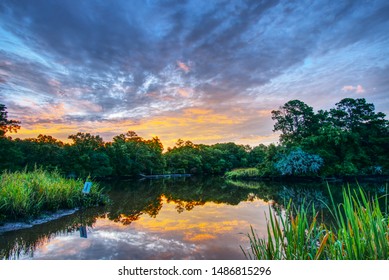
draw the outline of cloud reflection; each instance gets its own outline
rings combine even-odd
[[[239,246],[247,242],[246,237],[241,233],[246,233],[251,224],[259,229],[264,228],[265,222],[264,213],[267,209],[267,204],[259,199],[252,202],[242,202],[238,205],[234,206],[223,204],[208,203],[196,207],[189,211],[178,213],[176,209],[176,203],[163,198],[163,206],[157,217],[153,218],[146,215],[126,226],[110,220],[106,217],[98,218],[92,227],[88,227],[88,239],[80,238],[78,232],[53,237],[34,251],[33,259],[228,259],[243,258]],[[30,256],[22,256],[21,259],[28,259]]]

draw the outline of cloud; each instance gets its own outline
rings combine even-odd
[[[180,61],[177,61],[177,63],[178,67],[186,73],[188,73],[190,71],[190,67],[186,64]]]
[[[365,91],[365,89],[360,85],[359,84],[356,88],[356,93],[364,93]]]
[[[232,120],[229,131],[240,129],[244,135],[239,139],[255,139],[260,131],[255,125],[270,129],[266,137],[271,133],[271,121],[269,116],[247,118],[244,125],[240,121],[241,114],[234,115],[225,112],[268,110],[276,108],[291,99],[303,99],[315,106],[330,106],[339,101],[339,88],[345,94],[351,92],[364,95],[369,88],[369,97],[378,103],[376,107],[389,108],[389,104],[386,98],[389,40],[387,34],[389,27],[389,5],[384,1],[376,1],[372,4],[353,1],[332,2],[323,0],[312,3],[281,1],[169,1],[116,1],[112,3],[105,1],[74,3],[70,1],[13,1],[5,0],[0,3],[0,97],[15,119],[24,119],[26,123],[53,123],[54,118],[40,114],[48,104],[62,104],[61,122],[77,123],[79,127],[89,127],[88,123],[95,122],[104,125],[111,122],[145,123],[153,121],[160,117],[179,118],[190,109],[203,107],[216,115],[224,115]],[[33,98],[33,103],[23,103],[23,97]],[[27,116],[21,109],[32,114]],[[221,130],[214,130],[216,136]]]
[[[342,91],[349,92],[354,92],[360,94],[365,92],[365,89],[360,85],[355,86],[349,85],[345,85],[347,86],[343,86]]]

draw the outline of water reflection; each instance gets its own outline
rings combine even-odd
[[[36,249],[44,246],[59,236],[66,236],[71,235],[75,232],[77,232],[82,225],[91,227],[96,221],[99,215],[98,209],[84,211],[82,223],[78,214],[69,215],[56,220],[51,221],[45,224],[35,226],[31,228],[8,232],[4,232],[0,234],[0,257],[3,259],[18,259],[22,257],[34,258],[34,253]]]
[[[87,238],[87,225],[85,219],[83,218],[84,214],[84,210],[82,208],[79,212],[80,217],[80,221],[81,223],[78,229],[80,233],[80,237],[83,238]]]
[[[301,184],[295,185],[270,182],[254,182],[226,181],[220,178],[181,178],[163,180],[125,181],[105,184],[113,203],[103,208],[88,209],[66,217],[27,229],[2,233],[0,239],[0,258],[5,259],[240,259],[244,257],[239,246],[247,243],[246,234],[252,224],[262,238],[266,236],[266,225],[265,212],[269,211],[268,201],[272,207],[281,208],[291,200],[297,203],[312,203],[318,210],[325,209],[329,201],[327,184]],[[382,185],[366,186],[366,191],[382,195],[387,191]],[[334,186],[332,192],[336,202],[341,199],[340,186]]]

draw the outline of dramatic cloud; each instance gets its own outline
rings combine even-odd
[[[5,1],[0,2],[0,102],[7,105],[11,118],[22,120],[21,137],[32,136],[32,132],[51,133],[63,137],[64,131],[88,129],[93,133],[103,132],[108,141],[119,129],[121,133],[138,125],[175,120],[183,124],[175,131],[162,129],[165,125],[155,126],[152,133],[144,126],[138,128],[146,133],[143,138],[157,134],[164,142],[184,136],[201,142],[234,141],[254,144],[278,140],[271,132],[272,124],[270,114],[256,114],[257,111],[269,112],[291,99],[300,99],[317,109],[327,108],[351,94],[359,94],[388,115],[389,35],[389,4],[383,0],[365,2],[353,1],[257,1],[92,1]],[[199,108],[205,109],[205,119],[210,118],[210,123],[201,123],[195,113],[193,120],[186,113]],[[215,115],[230,118],[229,124],[212,120]]]

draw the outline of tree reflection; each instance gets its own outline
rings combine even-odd
[[[90,209],[83,212],[82,216],[78,213],[60,218],[60,219],[51,221],[44,224],[25,229],[9,232],[5,232],[1,233],[0,244],[0,259],[17,259],[24,255],[31,256],[32,258],[36,249],[43,246],[58,235],[67,235],[79,230],[81,226],[87,226],[92,227],[98,217],[102,216],[101,209]]]

